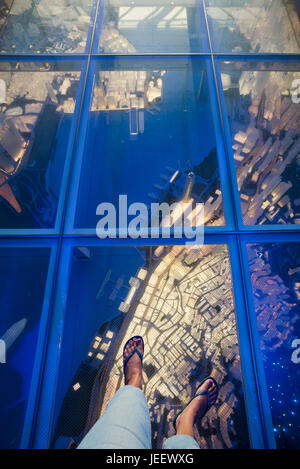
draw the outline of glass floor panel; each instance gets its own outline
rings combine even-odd
[[[166,437],[174,434],[171,422],[176,412],[187,402],[204,376],[212,374],[220,384],[220,398],[196,429],[196,438],[202,448],[295,448],[299,439],[299,332],[300,110],[299,0],[132,0],[0,0],[0,342],[0,399],[0,448],[66,448],[73,438],[78,443],[105,408],[110,397],[122,384],[122,352],[125,341],[133,334],[142,334],[145,340],[144,383],[152,420],[153,448],[161,448]],[[172,235],[160,216],[160,239],[150,240],[146,228],[152,203],[187,201],[204,204],[204,223],[197,220],[197,246],[191,247],[190,229],[179,233],[172,213]],[[103,202],[119,212],[116,227],[104,226]],[[128,220],[125,224],[119,196],[127,197]],[[200,246],[204,230],[204,246]]]
[[[0,294],[1,298],[0,317],[0,379],[1,383],[0,394],[1,405],[0,410],[0,448],[9,449],[15,449],[19,447],[21,440],[30,389],[40,323],[50,252],[50,248],[36,248],[0,247]]]
[[[249,1],[239,0],[206,0],[208,17],[211,30],[214,52],[255,53],[299,53],[300,49],[300,20],[299,22],[300,9],[299,2],[294,0],[253,0]]]
[[[300,372],[299,368],[300,356],[300,243],[254,243],[247,246],[258,329],[260,338],[260,344],[267,384],[275,437],[278,448],[298,448],[300,431]]]
[[[61,183],[67,157],[68,142],[73,120],[78,85],[81,73],[81,63],[65,62],[0,62],[0,86],[5,95],[0,104],[0,229],[39,229],[54,228],[61,189]]]
[[[74,0],[70,1],[66,0],[41,0],[33,2],[30,0],[3,0],[0,5],[0,54],[78,53],[85,51],[87,43],[88,30],[89,31],[93,0]]]
[[[75,224],[76,228],[95,228],[98,220],[96,209],[99,203],[108,202],[118,207],[120,194],[127,196],[128,205],[140,201],[148,206],[152,203],[159,202],[173,203],[183,197],[187,174],[192,171],[195,177],[191,197],[196,201],[204,204],[205,224],[210,225],[225,225],[214,125],[207,81],[206,62],[195,64],[184,60],[180,66],[170,65],[166,61],[153,62],[140,69],[126,69],[116,66],[108,70],[96,70],[92,102],[90,111],[79,186]],[[162,69],[162,63],[166,68]]]
[[[208,375],[214,376],[220,387],[219,400],[215,408],[210,410],[197,429],[197,439],[202,448],[249,448],[249,441],[245,411],[238,341],[235,320],[230,263],[227,245],[205,245],[200,248],[188,249],[183,246],[129,247],[89,247],[73,248],[69,279],[69,286],[57,385],[54,417],[55,427],[52,446],[57,448],[66,447],[71,439],[78,441],[104,410],[110,397],[123,384],[122,367],[122,352],[125,341],[130,337],[137,334],[143,335],[145,342],[144,369],[144,390],[148,400],[153,427],[153,446],[161,449],[164,438],[174,433],[172,422],[175,414],[196,390],[201,380]],[[80,278],[80,296],[77,287]]]
[[[177,53],[202,52],[208,50],[204,18],[199,2],[195,0],[176,0],[169,2],[159,0],[148,2],[141,0],[132,1],[108,0],[104,3],[103,20],[98,48],[98,52],[105,53],[131,54],[140,53]]]
[[[223,91],[231,134],[233,154],[244,225],[273,225],[300,224],[299,172],[300,130],[300,104],[299,99],[300,63],[272,62],[221,62],[220,66]]]

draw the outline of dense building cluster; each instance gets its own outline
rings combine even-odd
[[[70,2],[66,0],[54,0],[50,2],[46,0],[41,0],[38,2],[31,0],[4,0],[5,5],[0,12],[1,23],[0,42],[0,53],[43,53],[84,52],[86,44],[87,35],[90,24],[90,19],[93,2],[92,0],[88,0],[84,2],[77,0]]]
[[[226,94],[227,106],[233,141],[232,145],[234,156],[243,220],[246,225],[263,224],[275,224],[300,223],[300,200],[297,191],[297,181],[299,181],[300,161],[299,157],[300,151],[300,106],[292,100],[293,82],[300,76],[298,72],[264,71],[242,71],[237,85],[240,93]]]
[[[76,91],[80,73],[74,72],[52,72],[49,64],[38,64],[25,71],[19,69],[18,63],[15,70],[0,73],[6,88],[5,101],[1,105],[0,126],[0,196],[17,213],[22,213],[22,201],[18,201],[10,184],[13,177],[17,175],[30,164],[37,164],[32,162],[32,150],[37,133],[37,129],[40,123],[45,120],[49,110],[62,118],[65,114],[74,114]],[[47,148],[45,140],[43,148]]]
[[[300,298],[300,270],[299,266],[300,254],[299,244],[291,243],[268,243],[264,244],[249,244],[247,248],[258,328],[260,339],[260,345],[266,376],[274,433],[279,448],[298,448],[297,438],[299,427],[300,404],[299,397],[300,372],[298,359],[293,358],[294,342],[298,343],[300,331],[300,316],[299,312]]]
[[[296,53],[299,51],[300,41],[299,3],[293,0],[290,0],[282,2],[277,0],[252,0],[229,2],[219,1],[208,1],[208,14],[212,24],[215,36],[216,46],[219,51],[238,52]]]
[[[103,412],[110,398],[123,383],[122,355],[124,342],[128,337],[138,334],[142,335],[145,341],[144,374],[145,392],[149,405],[154,431],[154,445],[161,448],[163,440],[173,432],[172,421],[177,412],[196,390],[200,381],[209,374],[215,377],[220,386],[219,400],[217,404],[202,421],[197,430],[197,438],[202,448],[228,448],[247,444],[247,435],[238,434],[235,422],[245,418],[242,402],[242,394],[241,371],[232,294],[231,273],[227,249],[223,246],[206,246],[199,249],[187,249],[183,247],[157,248],[153,255],[153,267],[140,269],[130,283],[131,287],[126,298],[120,305],[120,311],[126,314],[119,331],[115,331],[112,337],[107,337],[107,333],[113,329],[109,324],[102,336],[98,334],[92,344],[86,362],[93,368],[101,362],[103,367],[97,388],[100,392],[91,404]],[[104,347],[110,352],[105,356]]]

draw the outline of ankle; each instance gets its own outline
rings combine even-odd
[[[176,434],[179,435],[188,435],[192,437],[194,436],[194,432],[193,428],[194,424],[194,420],[190,419],[180,419],[176,425]]]
[[[193,432],[193,427],[195,423],[197,415],[197,411],[196,413],[193,409],[186,408],[183,413],[179,416],[176,422],[176,432],[180,434],[186,434],[185,432],[187,428],[191,429],[192,434]]]
[[[126,385],[128,385],[136,387],[142,390],[142,385],[141,381],[133,380],[131,380],[127,382]]]
[[[140,374],[135,374],[131,376],[130,377],[126,382],[125,384],[128,385],[134,386],[139,388],[142,389],[142,378]]]

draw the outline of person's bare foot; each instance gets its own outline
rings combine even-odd
[[[140,358],[136,352],[131,357],[126,364],[124,371],[125,375],[125,385],[132,385],[138,387],[142,390],[142,362]],[[134,337],[129,341],[124,350],[123,357],[124,362],[128,356],[137,348],[137,349],[143,358],[144,348],[142,338]]]
[[[178,417],[176,420],[176,434],[183,434],[193,436],[193,427],[196,420],[202,417],[207,409],[208,395],[206,394],[204,395],[198,396],[192,400],[189,404]],[[213,405],[216,401],[218,393],[217,387],[213,380],[208,379],[197,389],[196,394],[202,391],[208,390],[209,395],[209,399],[210,405]]]

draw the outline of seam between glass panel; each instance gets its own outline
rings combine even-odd
[[[237,248],[238,252],[238,259],[240,268],[242,285],[243,285],[243,294],[245,305],[246,321],[251,354],[252,368],[254,376],[254,380],[256,392],[259,408],[259,413],[260,421],[262,429],[264,444],[265,448],[269,448],[269,446],[263,413],[263,409],[261,392],[260,390],[255,349],[253,341],[253,337],[250,319],[250,310],[247,290],[246,288],[245,275],[242,255],[241,250],[241,245],[240,238],[239,234],[235,235]]]
[[[78,138],[81,118],[81,114],[86,92],[86,85],[89,73],[91,59],[90,55],[92,51],[100,2],[100,0],[97,0],[97,4],[95,12],[93,27],[90,40],[88,57],[84,72],[83,87],[80,98],[80,103],[78,109],[78,115],[73,117],[77,119],[75,133],[73,140],[72,150],[65,192],[64,195],[63,208],[61,216],[59,235],[58,234],[57,250],[53,280],[51,292],[51,298],[49,308],[49,313],[47,326],[44,343],[40,372],[38,390],[36,396],[36,402],[32,424],[30,437],[29,448],[33,448],[37,420],[38,416],[43,379],[46,368],[46,362],[49,336],[50,332],[56,286],[57,278],[59,270],[61,254],[63,242],[63,233],[69,192],[72,175],[72,170],[74,162],[76,145]],[[51,428],[47,428],[48,436]],[[58,368],[54,371],[57,372]]]
[[[221,123],[221,128],[225,149],[225,154],[227,169],[227,178],[229,185],[231,196],[235,228],[236,233],[235,240],[238,252],[238,259],[241,276],[243,295],[245,306],[246,319],[249,343],[250,347],[250,353],[252,364],[252,368],[254,376],[254,380],[259,412],[259,418],[262,430],[264,446],[268,447],[268,443],[263,415],[261,395],[258,380],[256,359],[254,351],[253,338],[249,320],[249,307],[247,294],[244,275],[244,269],[239,236],[239,225],[238,221],[239,199],[238,194],[236,194],[236,189],[233,185],[228,144],[226,137],[225,127],[222,104],[221,102],[219,86],[212,46],[212,38],[210,32],[205,0],[202,0],[210,49],[212,65],[215,83],[219,111]]]
[[[60,261],[61,253],[62,242],[62,238],[59,236],[56,249],[57,249],[53,277],[50,299],[49,307],[49,311],[46,329],[44,340],[44,344],[42,353],[42,357],[40,369],[39,379],[34,412],[33,417],[31,428],[29,443],[28,445],[29,449],[32,449],[35,435],[36,426],[39,410],[39,406],[44,376],[46,360],[47,359],[48,341],[50,333],[53,313],[53,309],[54,299],[56,288],[56,284]]]

